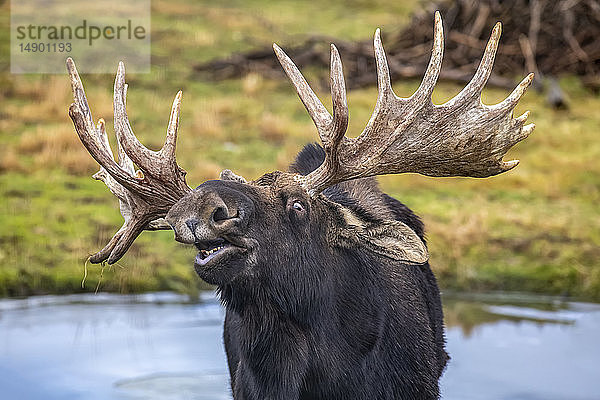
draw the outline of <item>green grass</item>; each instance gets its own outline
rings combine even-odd
[[[511,151],[508,157],[521,158],[521,165],[509,173],[489,179],[436,179],[413,175],[380,178],[383,188],[413,208],[426,222],[432,264],[443,288],[462,290],[514,290],[567,295],[600,301],[600,114],[600,97],[584,90],[577,79],[568,77],[561,80],[570,100],[570,111],[554,111],[546,106],[543,95],[531,90],[520,103],[516,113],[531,110],[530,120],[538,125],[531,137]],[[291,45],[300,34],[311,33],[354,39],[369,37],[378,25],[385,35],[405,23],[414,2],[330,2],[322,3],[286,1],[277,2],[231,1],[223,3],[161,0],[152,2],[152,73],[129,76],[128,107],[132,125],[139,138],[152,149],[162,145],[172,99],[178,89],[184,90],[178,156],[179,164],[188,170],[188,182],[192,187],[216,176],[225,167],[252,179],[274,169],[285,169],[304,143],[318,139],[314,127],[289,83],[264,79],[256,75],[223,82],[205,82],[193,74],[191,65],[219,56],[278,43]],[[72,98],[67,76],[10,75],[2,62],[0,76],[0,144],[3,149],[0,158],[0,297],[96,290],[102,267],[89,265],[85,288],[81,287],[87,255],[101,248],[122,223],[116,200],[101,183],[89,178],[98,168],[78,140],[66,112]],[[131,292],[151,290],[174,290],[192,294],[205,287],[191,269],[193,250],[174,243],[171,232],[145,232],[119,264],[103,270],[100,290]],[[95,118],[104,117],[112,130],[112,75],[83,75],[83,80]],[[376,88],[349,92],[350,134],[358,134],[370,116],[376,96]],[[458,85],[440,84],[433,97],[442,102],[460,90]],[[419,82],[394,82],[398,95],[409,96]],[[496,102],[508,94],[498,89],[484,92],[484,102]],[[0,29],[2,52],[6,52],[7,33]],[[3,24],[8,18],[8,4],[0,6]],[[322,93],[326,105],[329,95]]]

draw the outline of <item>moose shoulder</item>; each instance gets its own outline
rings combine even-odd
[[[392,90],[385,54],[377,30],[374,42],[379,92],[373,115],[359,138],[347,138],[348,112],[341,60],[334,45],[331,52],[331,88],[334,114],[328,112],[287,55],[275,45],[274,50],[316,126],[322,145],[307,145],[287,172],[273,171],[251,182],[226,169],[218,180],[207,181],[192,191],[185,182],[185,173],[174,160],[181,93],[174,102],[164,147],[158,152],[149,151],[134,136],[126,116],[124,68],[120,63],[115,82],[115,128],[118,141],[118,162],[113,159],[102,120],[95,126],[74,61],[67,60],[75,101],[69,112],[81,141],[102,167],[95,177],[103,181],[118,198],[125,223],[105,247],[91,258],[91,262],[118,261],[143,229],[173,228],[176,240],[198,247],[194,267],[201,278],[216,286],[226,310],[224,337],[234,398],[239,399],[317,399],[439,399],[439,380],[448,359],[444,346],[443,316],[437,283],[429,266],[422,222],[409,208],[379,190],[374,175],[414,172],[426,175],[488,177],[516,167],[517,161],[503,162],[504,154],[533,130],[533,124],[524,125],[528,114],[513,119],[512,111],[533,78],[528,75],[507,99],[493,106],[482,105],[480,98],[492,68],[500,34],[500,24],[494,28],[476,75],[456,97],[441,105],[434,105],[430,99],[440,71],[443,52],[443,33],[440,15],[436,13],[432,57],[421,85],[410,98],[398,98]]]

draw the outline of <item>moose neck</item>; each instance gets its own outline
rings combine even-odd
[[[242,319],[255,322],[260,320],[265,327],[274,321],[289,321],[302,327],[315,327],[324,319],[334,318],[335,306],[337,302],[353,302],[352,298],[361,297],[361,292],[372,290],[372,286],[377,284],[373,277],[380,265],[370,255],[359,249],[327,249],[319,254],[307,254],[290,264],[267,264],[256,266],[262,273],[240,276],[229,283],[218,288],[221,299],[226,309],[239,315]],[[357,278],[364,283],[357,286]]]
[[[256,268],[266,272],[260,274],[240,276],[229,283],[218,288],[222,302],[228,311],[233,311],[244,319],[267,322],[272,319],[294,321],[301,325],[310,325],[316,317],[322,314],[319,309],[327,306],[330,293],[327,289],[329,278],[322,276],[317,276],[313,271],[323,269],[323,266],[299,260],[293,264],[282,265],[272,263],[268,265],[258,265]],[[280,270],[276,274],[271,271]]]

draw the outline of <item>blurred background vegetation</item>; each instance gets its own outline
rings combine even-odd
[[[432,265],[443,289],[470,291],[509,290],[568,295],[591,300],[600,299],[600,96],[584,89],[577,77],[560,78],[571,108],[556,111],[545,104],[544,95],[531,89],[516,109],[516,115],[531,109],[530,121],[538,125],[532,136],[512,150],[506,159],[517,158],[523,162],[514,170],[492,179],[437,179],[408,174],[380,178],[382,188],[408,205],[425,220]],[[228,1],[152,0],[152,73],[128,75],[128,112],[136,135],[151,149],[161,147],[173,97],[180,88],[184,91],[178,152],[178,163],[188,171],[188,183],[192,186],[217,177],[220,170],[227,167],[251,179],[274,169],[285,169],[304,144],[317,139],[315,128],[290,84],[284,80],[269,80],[253,73],[242,78],[212,83],[195,75],[192,65],[236,52],[269,46],[275,40],[284,48],[302,34],[321,34],[348,40],[369,38],[377,26],[385,33],[397,31],[421,5],[417,0],[397,2],[377,1]],[[116,200],[103,184],[90,178],[98,167],[79,142],[66,111],[72,99],[67,75],[11,75],[9,71],[9,4],[0,5],[1,24],[0,99],[0,296],[19,296],[47,293],[91,292],[96,289],[123,293],[156,290],[172,290],[193,294],[205,287],[192,270],[194,250],[174,243],[171,232],[145,232],[119,263],[111,267],[87,265],[87,278],[82,288],[86,257],[103,246],[122,223]],[[83,80],[95,118],[104,117],[112,133],[112,75],[83,75]],[[376,87],[350,91],[351,135],[359,134],[370,115],[376,99]],[[433,98],[439,104],[459,92],[460,84],[439,83]],[[393,82],[397,94],[408,97],[418,85],[418,81]],[[504,89],[485,89],[483,102],[495,103],[508,95]],[[320,92],[325,104],[330,104],[326,91]]]

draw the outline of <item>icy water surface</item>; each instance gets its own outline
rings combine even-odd
[[[188,304],[185,298],[167,292],[135,296],[107,295],[42,296],[21,300],[0,300],[0,397],[4,399],[150,399],[173,400],[230,399],[227,368],[221,339],[223,310],[211,294],[206,294],[201,304]],[[494,294],[474,297],[450,295],[444,297],[449,352],[452,359],[442,380],[443,399],[452,400],[490,399],[555,400],[600,400],[600,339],[600,305],[560,301],[556,299],[531,296],[506,296]]]

